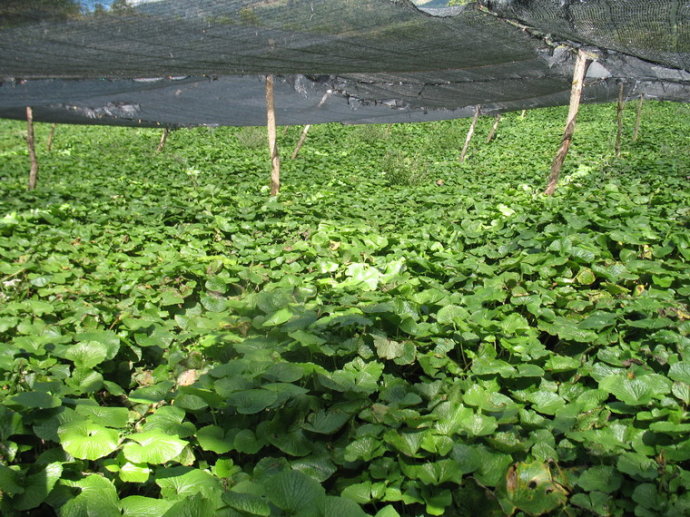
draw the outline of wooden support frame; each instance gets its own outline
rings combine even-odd
[[[466,155],[476,127],[477,123],[481,110],[481,106],[477,104],[475,111],[472,121],[470,125],[462,151],[459,160],[461,163],[465,161]]]
[[[267,75],[265,83],[265,91],[267,115],[267,127],[269,151],[272,169],[271,168],[270,191],[271,196],[275,196],[279,194],[281,184],[280,173],[280,160],[277,143],[275,110],[274,95],[274,75]]]
[[[291,159],[296,159],[307,137],[307,135],[311,127],[311,123],[304,126],[297,144],[291,156]]]
[[[36,188],[38,179],[39,165],[35,148],[35,137],[33,119],[33,111],[31,107],[27,106],[26,108],[27,130],[27,137],[26,137],[30,162],[30,167],[28,185],[28,190],[33,190]]]
[[[578,52],[573,74],[569,109],[563,137],[559,148],[553,161],[545,192],[546,195],[553,195],[557,187],[561,169],[566,157],[573,138],[576,120],[581,100],[585,75],[590,59],[586,52],[580,49]]]

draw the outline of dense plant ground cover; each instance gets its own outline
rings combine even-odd
[[[174,131],[162,153],[155,153],[159,130],[58,126],[53,151],[43,151],[49,127],[38,126],[41,177],[36,192],[25,191],[27,162],[22,123],[0,121],[0,514],[5,515],[116,516],[255,516],[588,515],[689,515],[690,479],[690,234],[690,107],[652,103],[645,107],[641,138],[634,145],[627,134],[622,159],[612,159],[613,107],[585,106],[560,189],[552,199],[541,195],[566,112],[559,108],[505,116],[494,144],[482,143],[492,121],[483,119],[466,164],[456,162],[469,121],[397,126],[314,126],[299,159],[284,162],[284,188],[279,198],[268,199],[266,151],[261,131],[231,128]],[[288,128],[279,137],[286,149],[296,141],[300,128]]]

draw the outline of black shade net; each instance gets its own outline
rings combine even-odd
[[[479,104],[484,114],[568,103],[575,48],[584,47],[598,59],[589,69],[583,102],[606,102],[616,97],[620,81],[625,84],[625,95],[685,102],[690,98],[690,3],[677,0],[488,0],[459,7],[420,10],[407,0],[101,0],[0,0],[0,117],[23,118],[25,106],[32,106],[36,120],[63,122],[153,126],[232,125],[259,125],[265,123],[264,78],[267,73],[277,75],[276,98],[278,124],[300,124],[337,121],[348,123],[423,121],[471,116]]]

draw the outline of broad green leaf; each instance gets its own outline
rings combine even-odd
[[[447,482],[451,482],[460,485],[462,478],[462,471],[459,465],[453,459],[444,459],[434,462],[430,462],[415,466],[409,472],[414,473],[414,477],[427,485],[440,485]]]
[[[177,499],[188,498],[197,494],[202,494],[210,499],[220,495],[222,491],[220,480],[207,471],[199,469],[186,467],[161,468],[156,471],[155,483],[161,488],[161,496],[166,499]]]
[[[558,372],[563,372],[578,369],[581,365],[581,361],[574,357],[563,356],[554,354],[553,353],[545,363],[545,368],[547,371]]]
[[[46,500],[62,475],[63,471],[62,463],[57,462],[49,464],[42,470],[27,477],[21,494],[13,500],[12,505],[15,510],[29,510],[38,506]],[[2,491],[10,491],[3,487]]]
[[[352,442],[346,447],[344,456],[347,461],[356,461],[358,460],[369,461],[385,453],[385,449],[379,440],[370,436],[366,436]]]
[[[112,350],[107,344],[100,341],[84,341],[73,345],[66,349],[64,353],[64,357],[74,362],[77,368],[89,369],[94,367],[106,360],[110,355]]]
[[[378,356],[383,359],[388,359],[390,360],[395,359],[403,355],[404,351],[404,344],[381,336],[374,336],[374,343]]]
[[[107,349],[106,359],[111,360],[117,355],[120,347],[120,339],[115,332],[108,330],[104,330],[102,331],[88,331],[75,335],[75,340],[79,342],[98,342],[104,345]]]
[[[356,502],[353,501],[344,497],[330,496],[325,496],[324,515],[331,517],[367,517],[367,515]]]
[[[673,380],[683,382],[686,384],[690,384],[690,361],[681,361],[674,364],[669,368],[668,377]]]
[[[663,376],[653,374],[630,378],[626,375],[613,375],[605,378],[599,382],[599,388],[612,394],[618,399],[628,405],[633,406],[647,405],[654,398],[659,398],[664,395],[668,394],[671,390],[671,382]]]
[[[358,504],[367,504],[372,502],[372,484],[369,480],[364,482],[351,484],[344,488],[341,493],[342,497]]]
[[[285,307],[274,313],[267,319],[263,322],[262,327],[268,327],[279,326],[288,321],[294,316],[293,312],[289,308]]]
[[[234,434],[231,436],[227,436],[222,428],[214,425],[210,425],[198,430],[196,436],[202,449],[206,451],[211,451],[217,454],[223,454],[233,449],[234,445]]]
[[[604,516],[611,515],[612,507],[614,501],[609,494],[597,491],[593,491],[588,493],[578,493],[573,495],[570,500],[570,503],[578,507],[582,508],[595,515]]]
[[[375,517],[400,517],[400,515],[395,509],[392,505],[387,505],[381,509],[376,513]]]
[[[21,484],[20,473],[16,470],[11,469],[1,464],[0,465],[0,491],[11,496],[17,494],[24,492],[24,488]]]
[[[60,482],[79,489],[78,495],[72,499],[68,500],[60,509],[60,513],[61,517],[81,517],[95,515],[106,517],[117,517],[121,516],[119,501],[115,487],[110,480],[98,475],[90,475],[77,481],[68,481],[64,480]]]
[[[228,491],[223,494],[223,501],[232,508],[250,515],[256,515],[266,517],[270,516],[270,507],[264,498],[256,495],[232,491]]]
[[[577,323],[578,327],[583,329],[592,330],[599,330],[615,325],[618,318],[615,313],[600,311],[594,311],[588,316]]]
[[[290,465],[293,470],[299,471],[320,482],[323,482],[330,478],[337,470],[337,468],[334,463],[330,460],[329,456],[324,454],[325,455],[311,455],[306,457],[291,461]]]
[[[108,455],[118,448],[120,436],[118,431],[111,429],[105,427],[87,420],[78,420],[60,426],[57,431],[61,444],[65,451],[77,458],[91,460],[95,460]]]
[[[615,492],[621,486],[622,478],[620,474],[611,466],[596,466],[590,468],[583,472],[577,480],[577,485],[587,491],[597,491],[607,493]]]
[[[143,431],[159,430],[162,433],[170,435],[176,435],[180,438],[185,438],[195,433],[195,426],[190,422],[184,422],[186,414],[183,409],[173,406],[162,406],[156,410],[153,414],[147,417],[142,427]]]
[[[554,510],[562,506],[566,503],[568,496],[567,490],[553,479],[549,465],[541,462],[532,462],[530,463],[518,463],[509,468],[506,475],[505,486],[506,495],[513,505],[531,515],[541,515]]]
[[[165,513],[174,503],[174,501],[166,500],[135,495],[124,498],[120,502],[124,517],[162,517]]]
[[[619,456],[617,463],[617,467],[619,471],[627,474],[637,480],[655,480],[658,476],[658,464],[652,459],[638,453],[630,452],[625,452]]]
[[[98,422],[107,427],[118,428],[122,428],[126,427],[129,419],[129,410],[126,408],[95,406],[83,404],[80,404],[75,407],[76,414],[86,419],[90,419],[91,421]]]
[[[123,453],[126,459],[135,464],[160,464],[165,463],[173,459],[179,455],[187,444],[187,442],[176,437],[154,429],[154,430],[133,434],[127,437],[129,441],[123,447]]]
[[[345,425],[350,419],[352,417],[349,413],[335,409],[330,411],[320,410],[308,416],[303,428],[308,431],[320,434],[329,435],[335,433]]]
[[[466,327],[466,322],[469,318],[469,314],[467,310],[459,306],[450,304],[452,305],[444,305],[438,312],[436,318],[439,323],[444,324],[455,325],[462,328]]]
[[[531,327],[528,322],[524,317],[519,314],[515,313],[511,313],[508,317],[501,321],[501,328],[505,334],[512,335],[522,330],[527,330]]]
[[[424,436],[424,432],[400,432],[396,430],[389,430],[384,434],[383,438],[385,442],[391,445],[404,454],[411,457],[420,457],[418,453]]]
[[[266,493],[270,501],[280,509],[291,514],[307,517],[319,515],[325,502],[325,491],[318,482],[300,472],[294,471],[285,471],[269,478],[265,483]]]
[[[145,483],[149,478],[151,471],[145,464],[135,464],[130,462],[126,462],[120,467],[119,474],[120,479],[125,482],[138,483]]]
[[[41,409],[54,408],[61,405],[61,401],[59,398],[44,392],[36,391],[32,391],[30,392],[23,392],[13,396],[8,401],[13,405],[18,405],[27,408],[34,408]]]
[[[534,410],[540,413],[548,415],[555,415],[557,411],[566,405],[566,401],[555,393],[543,389],[531,393],[527,398],[532,404]]]
[[[266,409],[275,403],[278,399],[278,394],[272,391],[261,389],[251,389],[233,392],[227,398],[228,403],[236,409],[238,413],[246,415],[256,414]]]
[[[588,268],[581,268],[576,277],[577,282],[582,285],[591,285],[596,281],[596,277],[592,270]]]
[[[191,517],[210,516],[215,514],[215,503],[200,494],[196,494],[176,502],[163,514],[163,517]]]

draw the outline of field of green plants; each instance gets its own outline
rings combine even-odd
[[[622,157],[613,158],[614,106],[584,106],[559,190],[553,198],[541,195],[566,115],[564,107],[505,115],[493,144],[484,143],[493,120],[481,119],[466,162],[456,160],[470,121],[384,126],[314,126],[298,159],[283,161],[283,191],[275,199],[268,196],[268,162],[264,131],[254,128],[203,128],[173,131],[163,152],[155,153],[161,130],[58,126],[51,152],[45,149],[49,125],[36,128],[41,172],[37,191],[26,191],[28,163],[24,123],[0,121],[0,513],[4,516],[125,517],[343,517],[553,515],[690,515],[690,105],[647,103],[639,140],[630,141],[634,110],[628,110]],[[301,128],[279,129],[279,143],[288,156]]]

